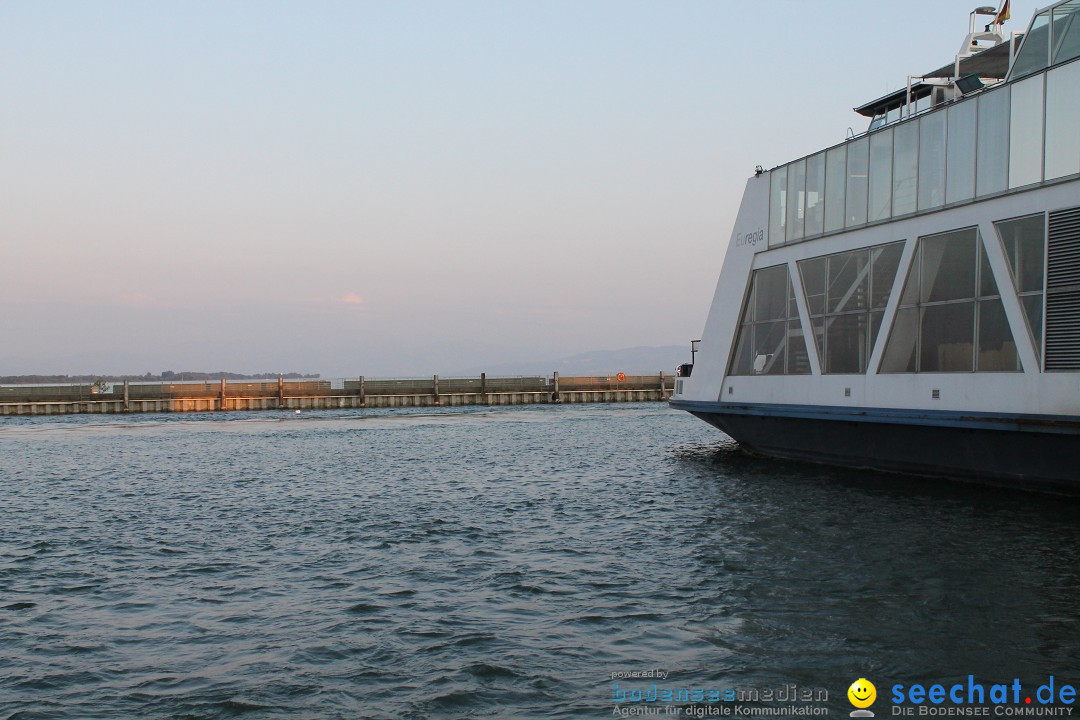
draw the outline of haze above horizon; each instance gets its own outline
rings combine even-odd
[[[0,84],[6,103],[0,118],[0,253],[7,271],[0,287],[0,374],[140,373],[158,368],[298,369],[330,377],[432,373],[460,367],[516,363],[606,349],[687,344],[701,332],[743,188],[755,165],[771,167],[838,142],[866,125],[849,108],[901,87],[906,77],[947,63],[960,45],[974,3],[915,1],[902,6],[854,2],[602,2],[251,2],[182,4],[9,2],[0,6]],[[1022,31],[1038,4],[1016,1],[1007,29]]]

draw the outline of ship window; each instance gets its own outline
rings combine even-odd
[[[976,190],[979,197],[1003,191],[1007,188],[1009,153],[1010,87],[1006,87],[982,94],[978,98],[978,154],[976,178]]]
[[[893,216],[899,216],[915,212],[917,207],[918,150],[919,134],[919,120],[915,119],[895,128],[894,135],[893,190]]]
[[[825,211],[824,224],[826,233],[843,229],[845,216],[846,162],[846,144],[826,151],[825,189]]]
[[[1050,17],[1048,12],[1042,12],[1036,16],[1032,23],[1029,31],[1025,36],[1021,47],[1013,64],[1011,72],[1011,79],[1019,78],[1041,70],[1047,67],[1049,51],[1049,43],[1050,29],[1049,25]]]
[[[787,207],[786,199],[787,185],[787,166],[773,170],[770,174],[770,203],[769,236],[768,243],[770,247],[776,247],[785,244],[785,230]]]
[[[903,250],[903,242],[898,242],[876,247],[871,250],[871,266],[870,307],[874,310],[883,310],[887,304],[892,288]]]
[[[918,203],[919,211],[942,206],[944,202],[945,178],[946,114],[941,111],[921,118],[920,132]]]
[[[996,230],[1000,236],[1014,286],[1020,298],[1028,326],[1040,355],[1042,351],[1043,298],[1045,271],[1046,239],[1046,222],[1042,213],[995,223]]]
[[[920,238],[916,253],[882,360],[881,373],[932,372],[1011,371],[1020,367],[1015,345],[977,227]]]
[[[1072,63],[1063,67],[1055,68],[1046,74],[1045,180],[1050,180],[1080,173],[1080,134],[1077,130],[1076,120],[1080,115],[1080,63]]]
[[[827,293],[827,312],[834,314],[849,311],[862,310],[866,308],[869,283],[869,253],[865,250],[836,254],[829,257]]]
[[[1013,84],[1011,92],[1010,145],[1009,187],[1014,188],[1040,182],[1042,178],[1043,140],[1043,76],[1039,75]]]
[[[806,165],[806,181],[805,222],[804,235],[808,237],[822,233],[824,228],[825,153],[820,153],[809,158]]]
[[[780,320],[779,322],[757,323],[754,328],[754,358],[753,369],[756,374],[784,374],[785,364],[786,339],[785,335],[786,323]]]
[[[946,203],[954,203],[969,200],[974,197],[975,183],[975,161],[977,104],[971,100],[951,105],[947,112],[947,158]]]
[[[780,265],[755,273],[754,301],[754,320],[759,322],[769,320],[786,319],[788,310],[788,295],[785,281],[787,277],[787,269],[785,265]]]
[[[899,242],[800,261],[799,268],[824,373],[865,373],[881,322],[882,312],[891,291],[902,250],[903,243]]]
[[[974,300],[926,306],[922,308],[919,363],[919,372],[943,372],[972,371],[973,356],[974,316]]]
[[[787,265],[779,265],[754,271],[730,366],[732,375],[760,375],[809,374],[810,370],[803,333],[797,310]]]
[[[731,375],[749,375],[753,374],[752,370],[753,362],[752,344],[753,340],[752,326],[741,324],[740,330],[731,364]]]
[[[918,342],[919,318],[919,309],[915,307],[901,307],[897,311],[890,336],[883,356],[881,371],[885,373],[915,373],[917,368],[916,357],[916,350]]]
[[[1080,0],[1073,0],[1053,9],[1053,41],[1052,64],[1062,63],[1080,56]]]
[[[868,221],[874,221],[888,219],[891,215],[893,135],[892,128],[870,135],[869,196],[869,202]]]
[[[925,237],[920,240],[919,255],[922,265],[920,303],[939,302],[974,298],[977,252],[977,239],[975,229]]]
[[[827,275],[828,257],[819,257],[806,260],[799,263],[800,271],[809,314],[813,316],[824,315],[827,283]]]
[[[824,369],[825,373],[841,374],[864,373],[866,364],[868,331],[867,322],[868,318],[866,313],[857,313],[834,316],[825,322],[825,353],[826,361]]]
[[[850,227],[865,224],[867,220],[868,156],[868,138],[864,137],[848,143],[846,199],[846,213],[845,226]]]
[[[977,366],[976,370],[980,372],[997,371],[1013,371],[1019,368],[1016,348],[1001,299],[987,299],[978,301],[978,351],[976,357]]]
[[[804,159],[789,165],[787,171],[787,191],[786,196],[787,202],[786,241],[791,242],[802,239],[804,232],[805,188],[806,172],[806,164]]]

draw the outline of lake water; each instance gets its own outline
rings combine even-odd
[[[826,712],[846,718],[848,684],[863,676],[878,685],[877,717],[888,717],[887,697],[893,684],[1019,680],[1032,690],[1053,674],[1058,684],[1080,680],[1080,501],[964,484],[755,459],[742,454],[718,430],[660,403],[643,404],[205,415],[16,418],[0,421],[0,718],[604,718],[626,708],[617,693],[668,688],[827,688]],[[663,679],[617,677],[651,669],[671,673]]]

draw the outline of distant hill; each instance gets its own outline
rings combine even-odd
[[[690,361],[689,346],[663,346],[659,347],[637,347],[614,350],[598,350],[555,359],[495,364],[484,367],[463,368],[451,374],[469,376],[485,372],[489,375],[548,375],[556,371],[565,376],[584,375],[607,375],[623,372],[629,375],[652,375],[663,371],[668,374],[674,374],[676,366]]]

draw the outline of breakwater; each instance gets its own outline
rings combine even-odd
[[[674,377],[661,371],[656,375],[628,375],[561,377],[555,372],[551,376],[515,377],[474,377],[390,379],[367,379],[362,376],[349,379],[291,381],[281,378],[265,381],[146,383],[129,382],[64,385],[0,385],[0,416],[90,413],[201,412],[285,409],[289,410],[519,404],[665,401],[674,389]]]

